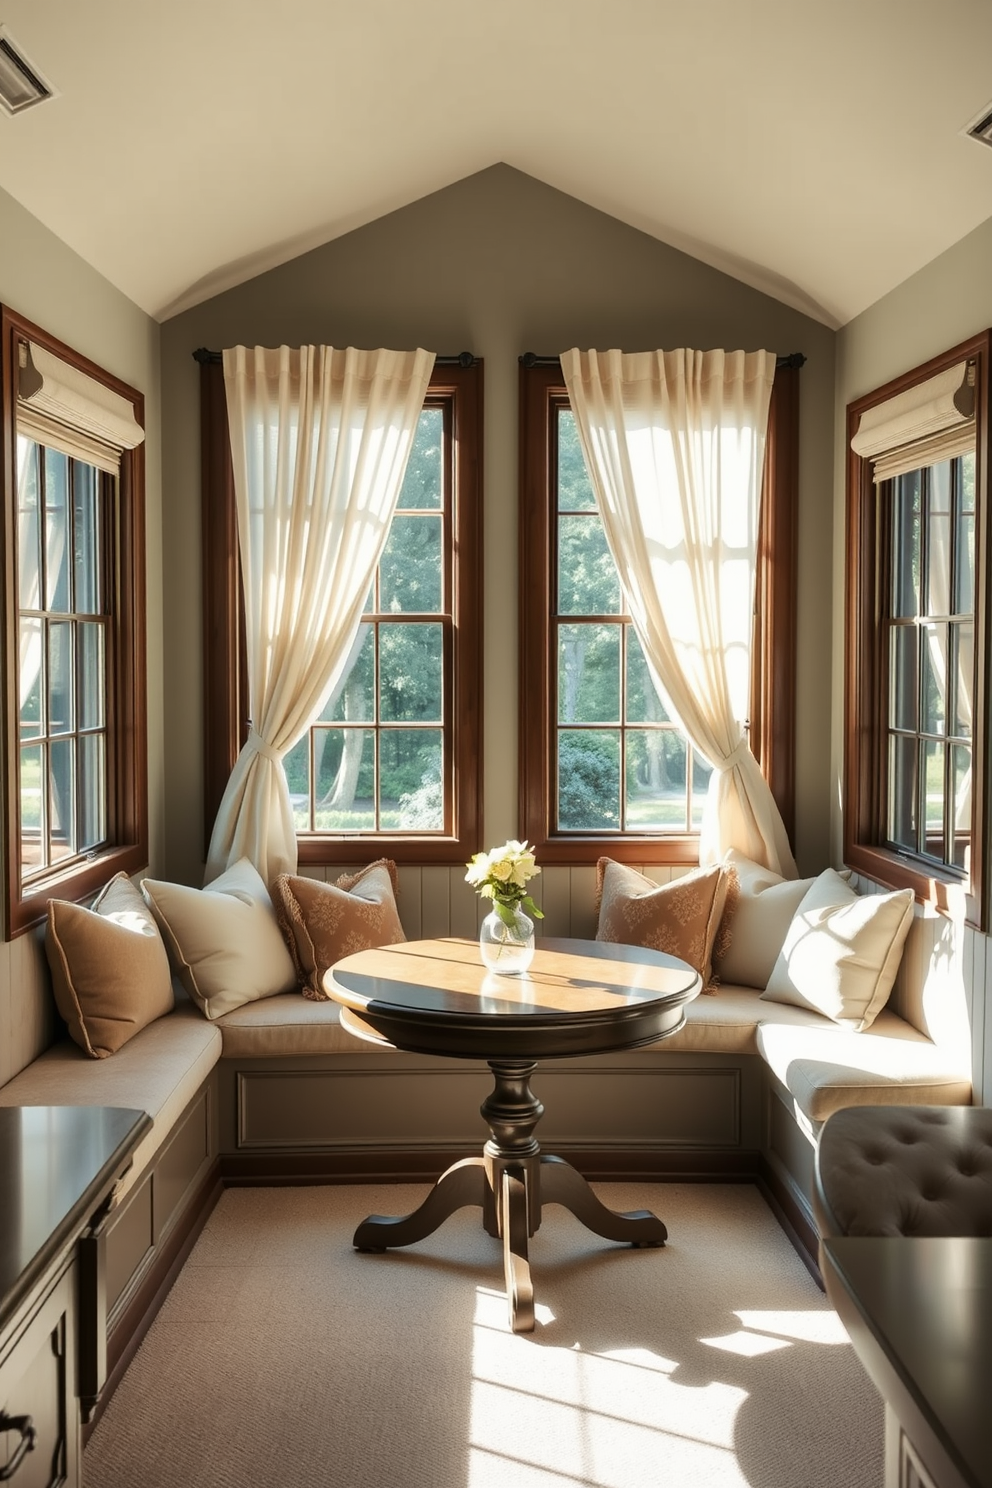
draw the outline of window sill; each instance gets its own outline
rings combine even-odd
[[[930,870],[916,860],[884,848],[863,844],[848,844],[845,854],[845,864],[856,872],[889,890],[911,889],[919,902],[929,905],[945,917],[981,930],[979,906],[961,879]]]

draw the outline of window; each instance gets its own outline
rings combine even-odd
[[[398,861],[463,862],[476,849],[481,815],[481,595],[480,494],[482,367],[442,364],[435,367],[387,544],[376,574],[347,674],[315,722],[284,760],[293,805],[301,864],[349,862],[386,853]],[[248,725],[236,533],[222,370],[217,362],[202,363],[205,455],[204,515],[205,529],[207,835]]]
[[[5,910],[8,938],[43,917],[49,897],[82,898],[121,870],[133,873],[148,865],[144,650],[142,397],[8,310],[2,311],[4,431],[9,431],[3,453],[4,515],[8,564],[3,587],[7,636],[2,770],[7,811]]]
[[[984,705],[981,682],[986,620],[983,571],[985,517],[988,337],[981,336],[851,405],[847,415],[852,446],[848,476],[848,588],[845,861],[884,885],[912,887],[918,896],[944,906],[963,895],[968,920],[981,925],[986,793],[983,772]]]
[[[526,357],[521,364],[521,831],[549,861],[587,863],[603,853],[637,863],[686,863],[698,860],[698,834],[711,768],[690,746],[653,688],[637,638],[622,605],[621,589],[586,471],[559,364],[529,365]],[[798,366],[780,369],[776,376],[768,429],[759,549],[750,737],[755,754],[761,760],[788,829],[793,823],[795,494],[797,482]]]

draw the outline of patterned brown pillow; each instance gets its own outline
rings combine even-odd
[[[402,942],[406,939],[396,907],[396,869],[392,860],[380,859],[355,874],[340,876],[334,884],[286,874],[277,876],[272,886],[272,896],[279,924],[292,955],[304,995],[314,1001],[329,1000],[323,985],[324,974],[336,961],[359,950]]]
[[[597,864],[597,900],[600,912],[596,940],[643,946],[673,955],[694,967],[702,976],[705,991],[713,991],[712,958],[732,878],[723,864],[700,868],[661,886],[627,865],[603,857]]]

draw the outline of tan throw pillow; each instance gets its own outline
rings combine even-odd
[[[762,998],[810,1009],[858,1032],[868,1028],[885,1003],[891,991],[913,915],[914,895],[909,889],[879,895],[859,896],[838,873],[830,868],[818,876],[800,903]]]
[[[382,858],[354,875],[339,877],[334,884],[294,875],[279,875],[273,883],[273,894],[279,923],[296,964],[298,976],[304,995],[314,1001],[328,1000],[322,981],[327,970],[343,957],[363,949],[404,942],[406,938],[397,912],[395,863]]]
[[[658,885],[631,867],[602,857],[597,865],[599,918],[596,940],[644,946],[675,956],[693,966],[703,978],[704,990],[712,990],[712,956],[727,897],[731,876],[722,864],[695,870],[669,883]]]
[[[143,1027],[172,1010],[174,999],[168,957],[156,924],[138,889],[123,872],[109,882],[89,909],[69,901],[49,900],[46,946],[56,1004],[73,1040],[93,1058],[105,1058],[118,1050]]]
[[[728,903],[726,946],[722,954],[716,949],[714,955],[714,970],[722,983],[765,989],[799,904],[814,882],[813,878],[789,880],[752,861],[732,848],[723,861],[737,875],[737,892],[732,910]]]
[[[248,859],[241,859],[203,889],[144,878],[141,888],[157,920],[176,972],[191,997],[211,1021],[251,1001],[298,988],[294,966],[277,924],[272,902],[260,875]]]

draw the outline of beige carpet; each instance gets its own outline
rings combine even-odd
[[[661,1250],[633,1250],[596,1239],[562,1208],[550,1205],[531,1247],[539,1321],[534,1335],[513,1335],[508,1327],[498,1244],[481,1230],[479,1209],[461,1211],[419,1246],[378,1255],[357,1254],[349,1243],[355,1226],[367,1213],[406,1213],[427,1190],[417,1185],[227,1190],[83,1455],[85,1488],[532,1488],[881,1488],[882,1406],[829,1307],[753,1186],[596,1184],[603,1200],[615,1209],[651,1208],[667,1222],[671,1242]]]

